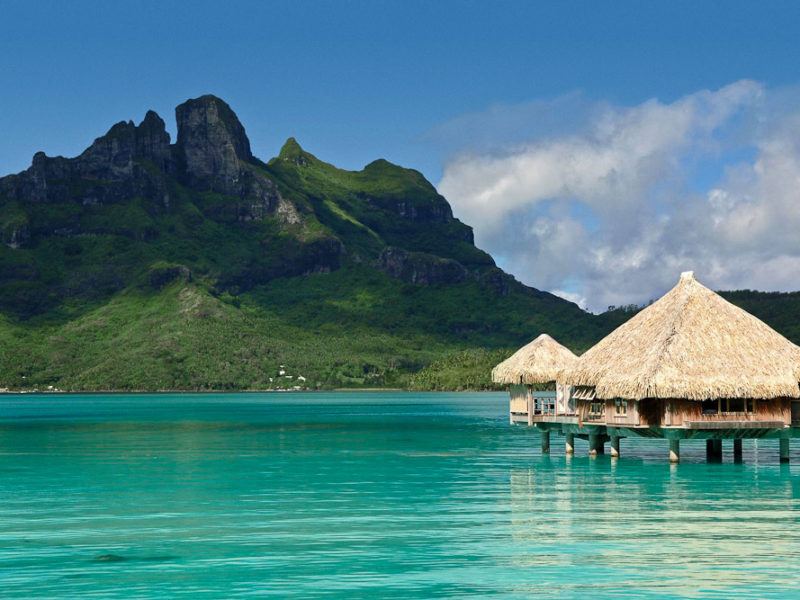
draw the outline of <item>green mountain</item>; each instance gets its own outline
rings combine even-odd
[[[120,121],[76,158],[49,157],[39,152],[28,170],[0,180],[0,388],[86,390],[262,389],[355,387],[481,387],[489,385],[488,368],[544,330],[577,351],[585,349],[632,314],[624,309],[595,316],[556,296],[523,285],[497,267],[491,256],[474,246],[472,228],[454,218],[449,204],[421,174],[378,159],[357,172],[341,170],[318,159],[290,138],[277,156],[266,163],[253,156],[245,130],[230,107],[217,97],[203,96],[176,107],[177,139],[173,144],[161,118],[151,110],[140,124]]]

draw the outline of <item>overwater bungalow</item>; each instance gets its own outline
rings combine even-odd
[[[679,462],[681,439],[706,439],[709,460],[721,457],[722,439],[733,439],[734,455],[740,457],[742,438],[780,438],[780,461],[789,461],[789,438],[800,434],[800,348],[749,313],[732,304],[698,282],[692,272],[685,272],[672,290],[605,337],[573,363],[564,365],[557,375],[557,385],[571,388],[571,399],[576,408],[576,416],[545,423],[534,416],[530,423],[541,429],[566,435],[568,452],[575,435],[589,440],[590,455],[602,454],[605,441],[611,441],[612,455],[619,456],[619,439],[632,435],[669,439],[671,462]]]
[[[557,378],[563,369],[575,366],[579,358],[571,351],[546,334],[541,334],[510,357],[496,366],[492,371],[492,382],[508,385],[510,394],[510,423],[524,422],[530,425],[537,423],[559,423],[565,418],[577,418],[577,407],[571,393],[571,386],[557,383]],[[549,452],[549,429],[542,428],[542,452]],[[550,390],[534,389],[543,385],[554,388]]]

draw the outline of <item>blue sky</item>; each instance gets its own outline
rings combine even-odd
[[[255,154],[265,159],[276,154],[285,138],[293,135],[311,153],[345,168],[359,168],[378,157],[418,169],[448,194],[456,212],[476,228],[477,239],[521,280],[544,289],[556,289],[597,309],[607,302],[644,301],[678,276],[670,270],[694,261],[691,247],[656,278],[641,278],[653,265],[622,259],[641,250],[608,244],[591,248],[595,255],[620,254],[617,261],[598,262],[588,255],[550,271],[535,266],[554,257],[499,243],[500,237],[530,248],[548,228],[515,232],[521,214],[531,223],[544,217],[562,225],[575,221],[610,238],[625,232],[603,229],[604,201],[585,198],[581,186],[555,188],[514,204],[492,231],[482,232],[479,211],[457,176],[471,165],[465,157],[485,162],[530,155],[531,149],[574,147],[577,139],[594,146],[618,139],[597,134],[599,124],[631,118],[657,118],[659,107],[705,110],[696,101],[705,89],[717,95],[707,101],[726,113],[707,127],[698,120],[680,143],[654,146],[662,165],[685,164],[685,169],[654,168],[658,173],[626,190],[640,199],[636,220],[660,218],[652,203],[665,205],[668,217],[676,196],[708,202],[713,189],[731,192],[721,181],[742,161],[755,168],[769,144],[762,131],[743,125],[781,115],[789,119],[798,105],[794,88],[800,78],[794,66],[800,51],[800,4],[792,2],[412,2],[31,2],[3,1],[0,25],[0,174],[26,169],[35,151],[73,156],[120,119],[139,121],[150,107],[162,115],[174,136],[174,106],[190,97],[213,92],[228,101],[246,126]],[[760,253],[750,247],[703,248],[699,262],[711,284],[775,289],[800,288],[785,279],[747,279],[747,271],[763,263],[734,268],[719,264]],[[605,268],[633,281],[624,293],[610,293],[621,285],[597,274]],[[769,260],[800,256],[793,247]]]

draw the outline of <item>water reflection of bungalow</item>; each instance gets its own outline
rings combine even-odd
[[[680,439],[706,439],[709,459],[721,457],[721,439],[733,438],[735,455],[740,455],[742,438],[779,437],[781,461],[789,461],[789,438],[800,434],[800,348],[754,317],[696,281],[692,272],[686,272],[670,292],[626,322],[577,359],[554,349],[562,347],[549,337],[538,345],[548,351],[531,349],[542,336],[493,369],[493,380],[511,384],[511,422],[525,421],[543,431],[542,445],[549,450],[549,433],[553,431],[567,436],[567,453],[572,451],[574,436],[589,440],[590,454],[603,453],[605,441],[611,441],[612,455],[619,455],[619,439],[631,435],[669,439],[671,461],[678,462]],[[545,375],[554,377],[559,393],[544,394],[529,388],[532,383],[540,383]],[[548,398],[557,399],[551,411]],[[521,400],[527,398],[524,411]]]

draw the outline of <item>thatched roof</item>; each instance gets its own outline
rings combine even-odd
[[[574,365],[579,358],[568,349],[546,334],[542,334],[531,342],[520,349],[510,357],[496,366],[492,371],[492,379],[494,383],[517,384],[529,384],[554,382],[563,368]]]
[[[566,370],[558,381],[572,385],[595,386],[596,398],[679,398],[688,399],[800,397],[800,348],[755,317],[730,303],[697,281],[692,272],[684,272],[675,288],[607,336],[583,355],[574,367]]]

